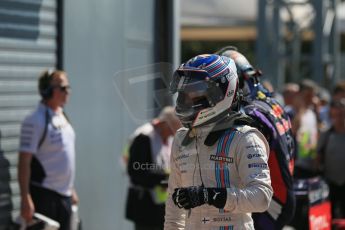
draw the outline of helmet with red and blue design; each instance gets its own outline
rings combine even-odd
[[[268,90],[264,88],[260,82],[259,78],[262,74],[260,70],[256,69],[252,66],[244,55],[238,51],[236,47],[232,46],[226,46],[216,52],[216,54],[228,57],[234,60],[237,69],[237,73],[239,78],[239,87],[242,91],[243,95],[245,99],[254,99],[257,95],[257,91],[259,90],[267,96],[271,96]]]
[[[220,119],[231,111],[238,111],[239,107],[238,104],[238,79],[235,62],[230,58],[213,54],[203,54],[195,57],[182,64],[175,72],[170,86],[170,90],[173,94],[177,93],[176,106],[176,113],[184,126],[190,128],[204,125],[210,123],[215,122]]]

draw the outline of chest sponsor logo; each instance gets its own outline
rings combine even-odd
[[[267,164],[265,163],[250,163],[252,164],[248,164],[248,168],[267,168]]]
[[[255,154],[248,154],[247,157],[248,159],[257,158],[263,157],[263,155],[258,153],[253,153]]]
[[[227,222],[231,221],[231,217],[227,216],[223,216],[225,217],[215,217],[211,220],[214,222]]]
[[[175,158],[176,161],[184,159],[189,157],[191,155],[188,153],[183,153],[181,154]]]
[[[250,145],[245,147],[248,149],[253,148],[261,148],[261,146],[259,145]]]
[[[215,161],[220,161],[228,163],[233,163],[233,158],[231,157],[227,157],[214,155],[210,155],[210,160]]]
[[[224,216],[222,217],[215,217],[211,218],[207,217],[205,217],[200,221],[204,224],[207,224],[211,222],[229,222],[231,221],[231,217],[229,216]]]

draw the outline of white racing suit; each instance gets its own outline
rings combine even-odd
[[[185,128],[180,129],[176,134],[172,149],[171,158],[171,173],[169,179],[169,197],[166,204],[165,224],[164,230],[201,230],[254,229],[251,212],[264,212],[268,208],[273,193],[271,185],[270,174],[267,164],[269,147],[264,136],[256,129],[246,125],[232,126],[220,132],[212,132],[217,129],[212,125],[196,128],[190,131]],[[227,189],[227,199],[224,209],[217,209],[216,207],[205,204],[190,210],[180,209],[173,203],[172,196],[175,188],[194,186],[201,186],[203,183],[205,187],[223,187]],[[212,139],[211,130],[212,134],[217,133],[218,137]]]

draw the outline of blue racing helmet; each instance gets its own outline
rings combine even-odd
[[[176,108],[176,113],[184,126],[189,127],[193,127],[203,125],[210,122],[215,121],[225,114],[232,110],[236,110],[238,97],[238,77],[236,71],[236,66],[233,60],[227,57],[211,54],[205,54],[196,56],[180,66],[175,72],[170,86],[170,90],[173,94],[177,93]]]

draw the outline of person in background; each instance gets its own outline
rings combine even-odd
[[[179,119],[176,117],[174,108],[170,106],[164,107],[158,117],[147,123],[137,128],[131,138],[129,145],[129,151],[127,169],[130,180],[130,186],[128,190],[126,209],[126,218],[134,222],[136,230],[159,230],[163,229],[165,209],[165,202],[167,198],[167,183],[170,170],[170,158],[172,138],[175,133],[181,126]]]
[[[295,83],[286,83],[283,89],[284,108],[285,111],[288,115],[290,119],[291,120],[292,120],[296,112],[295,110],[294,112],[294,101],[296,98],[298,94],[299,90],[299,85]]]
[[[58,222],[61,230],[68,230],[70,226],[71,207],[72,203],[76,204],[78,201],[78,197],[74,187],[75,169],[75,134],[71,125],[63,111],[63,106],[67,103],[70,93],[70,87],[66,72],[59,70],[53,71],[46,71],[40,76],[38,85],[40,95],[42,99],[35,111],[26,117],[22,123],[21,129],[19,153],[18,175],[21,199],[21,216],[28,222],[30,222],[35,212],[42,214]]]
[[[238,79],[235,62],[227,57],[211,54],[205,54],[196,56],[180,66],[175,72],[170,87],[172,93],[177,93],[176,106],[176,113],[184,126],[176,134],[172,148],[171,163],[171,173],[169,179],[169,197],[166,204],[165,225],[165,230],[188,229],[208,230],[213,229],[254,229],[253,221],[251,216],[251,212],[263,212],[267,210],[272,196],[272,189],[269,169],[267,165],[269,146],[264,136],[255,128],[245,125],[252,122],[251,118],[239,112],[239,102]]]
[[[335,87],[332,93],[332,99],[330,105],[330,111],[331,125],[328,130],[321,132],[317,147],[318,153],[318,158],[319,166],[323,175],[327,181],[330,189],[330,198],[332,206],[332,218],[337,218],[341,219],[345,218],[345,176],[344,172],[345,152],[343,148],[345,140],[345,82],[339,82]]]
[[[216,53],[231,58],[235,61],[239,78],[239,86],[243,93],[243,98],[241,102],[241,111],[255,120],[254,127],[258,128],[265,136],[270,146],[270,152],[268,161],[268,165],[270,169],[273,191],[273,198],[267,211],[262,213],[253,213],[254,226],[256,230],[265,229],[281,229],[292,220],[295,210],[295,198],[293,186],[293,172],[295,152],[295,145],[292,133],[289,117],[277,100],[272,97],[273,90],[269,90],[260,83],[261,72],[257,70],[248,62],[247,58],[243,55],[234,47],[230,46],[221,49]]]
[[[323,131],[329,129],[331,125],[330,116],[329,118],[330,106],[331,96],[327,89],[323,88],[320,87],[317,94],[317,102],[316,107],[315,105],[318,121],[318,126],[320,131]]]
[[[318,127],[317,116],[314,110],[313,100],[317,91],[317,87],[316,83],[311,80],[303,80],[299,86],[300,89],[298,93],[295,98],[293,105],[295,112],[295,114],[292,120],[292,130],[295,136],[297,143],[297,151],[295,165],[295,169],[294,174],[295,178],[308,178],[313,177],[317,175],[317,164],[316,160],[317,156],[316,152],[316,148],[318,136]]]

